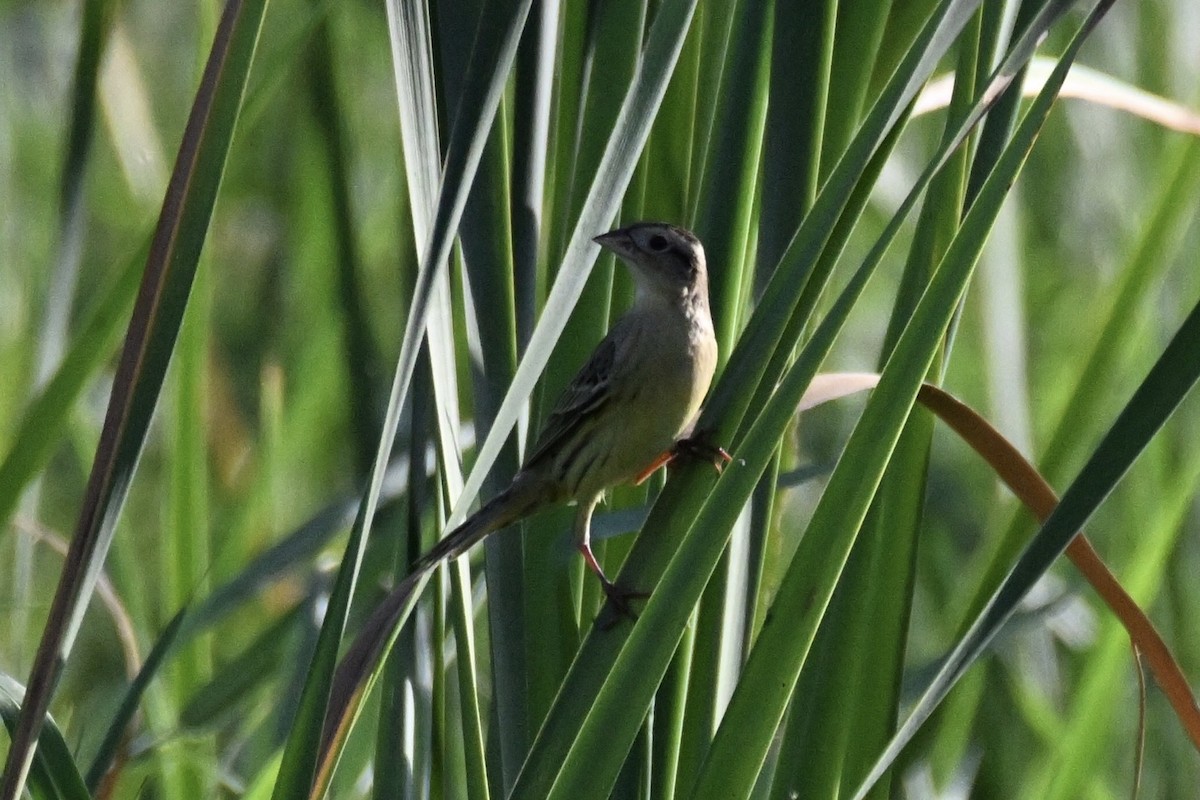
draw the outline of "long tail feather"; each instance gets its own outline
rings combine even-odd
[[[411,573],[422,572],[433,567],[442,560],[457,557],[490,533],[503,528],[531,514],[546,502],[545,493],[532,484],[518,479],[504,491],[494,497],[463,523],[440,540],[412,566]]]

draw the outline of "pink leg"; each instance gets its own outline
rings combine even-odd
[[[649,593],[622,589],[607,577],[595,556],[590,545],[590,518],[595,505],[599,497],[591,501],[581,503],[576,519],[576,530],[577,548],[583,557],[588,567],[599,580],[607,598],[620,616],[636,619],[636,615],[628,602],[632,599],[649,597]]]

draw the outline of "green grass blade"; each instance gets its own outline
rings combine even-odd
[[[696,792],[695,797],[737,796],[752,785],[784,709],[816,628],[898,438],[918,388],[934,358],[1008,187],[1021,167],[1054,96],[1050,92],[1027,118],[1022,137],[1017,137],[967,217],[910,320],[831,478],[797,551],[722,722]],[[737,768],[729,768],[728,751],[736,746],[742,758]],[[755,428],[767,417],[774,400]]]
[[[38,748],[31,767],[28,789],[34,800],[89,800],[91,795],[80,774],[67,742],[53,719],[47,717],[47,723],[39,734]],[[8,675],[0,675],[0,716],[11,734],[16,728],[25,693],[22,687]]]
[[[972,663],[1036,578],[1041,575],[1085,520],[1080,518],[1055,552],[1034,575],[1026,568],[1030,559],[1022,558],[981,615],[948,659],[857,790],[855,798],[863,798],[966,668]],[[1054,73],[1023,119],[1010,144],[985,182],[951,249],[951,253],[967,233],[973,220],[981,216],[985,207],[997,208],[1049,111],[1055,96],[1078,50],[1112,3],[1105,2],[1095,8],[1062,56]],[[1045,535],[1039,535],[1025,553],[1036,552],[1039,543],[1045,541]],[[1064,507],[1062,502],[1042,530],[1049,528]],[[1013,583],[1023,585],[1022,589],[1014,594]],[[1199,325],[1200,314],[1194,314]],[[1101,498],[1094,498],[1097,505]]]
[[[949,656],[875,766],[864,787],[884,768],[947,694],[957,680],[986,647],[1032,585],[1050,568],[1069,542],[1109,494],[1147,444],[1200,377],[1200,303],[1189,314],[1162,355],[1053,512],[1023,553],[984,609]]]
[[[819,185],[818,177],[827,104],[837,7],[833,0],[813,4],[777,3],[774,12],[770,99],[764,145],[764,162],[771,166],[763,171],[762,184],[763,195],[758,247],[759,280],[762,284],[783,255],[789,243],[789,234],[796,229],[815,199]]]
[[[629,700],[662,673],[676,641],[664,632],[683,629],[691,599],[699,596],[700,588],[689,585],[688,591],[675,586],[671,601],[684,615],[658,620],[653,664],[645,654],[637,667],[627,668],[641,675],[636,693],[627,681],[612,693],[611,705],[599,705],[595,699],[606,683],[621,648],[628,645],[627,632],[620,628],[598,635],[594,632],[586,640],[539,735],[516,790],[516,797],[545,797],[552,789],[565,763],[574,771],[558,788],[594,785],[594,757],[598,744],[585,745],[578,721],[588,715],[587,736],[603,738],[610,749],[617,731],[628,735]],[[619,579],[623,585],[653,586],[702,503],[708,489],[697,470],[682,470],[676,480],[669,481],[645,527],[657,532],[654,537],[639,537]],[[826,235],[812,220],[836,215],[845,202],[837,193],[854,194],[855,159],[861,158],[860,169],[869,161],[880,142],[858,142],[855,158],[847,160],[838,183],[832,180],[823,192],[825,208],[821,213],[807,217],[798,237],[809,237],[803,245],[792,245],[797,254],[819,249]],[[971,9],[948,4],[942,8],[943,18],[933,19],[906,62],[908,70],[931,70],[935,59],[931,54],[946,49]],[[733,394],[747,391],[731,361],[710,401],[701,425],[730,416],[729,406],[744,402]],[[890,103],[907,103],[918,89],[919,81],[910,71],[899,74],[886,95]],[[757,320],[764,341],[774,341],[771,327],[785,302],[777,298],[774,306],[762,305],[750,324],[753,329]],[[874,112],[874,123],[859,135],[865,139],[885,134],[887,122],[898,117],[903,108],[893,109],[882,102]],[[731,517],[724,528],[714,524],[707,547],[723,548]],[[801,288],[781,277],[783,266],[776,273],[778,297],[782,297],[785,287],[798,296]],[[701,588],[713,565],[701,566],[703,553],[692,565]],[[634,632],[642,627],[656,605],[656,598],[665,591],[660,584]],[[747,362],[760,357],[757,351],[743,339],[738,348]],[[735,514],[749,493],[724,497]],[[782,262],[794,271],[801,258],[797,256]],[[739,477],[749,470],[727,470],[725,481],[735,472]],[[616,769],[610,761],[604,762],[604,769]]]
[[[87,771],[86,782],[89,791],[96,791],[105,775],[113,765],[127,735],[127,729],[130,721],[136,713],[141,699],[149,685],[178,643],[187,615],[186,609],[173,616],[146,657],[126,692]]]
[[[8,756],[0,797],[10,800],[18,795],[32,760],[34,745],[62,667],[72,645],[115,530],[116,521],[138,462],[178,332],[230,145],[265,6],[265,0],[231,0],[225,11],[193,108],[150,252],[140,294],[134,312],[78,524],[31,675],[21,718]]]
[[[46,464],[61,441],[61,432],[66,429],[69,415],[89,381],[109,358],[136,292],[148,250],[142,248],[123,268],[114,284],[103,295],[90,318],[82,327],[53,375],[25,412],[8,452],[0,466],[0,521],[8,521],[16,507],[22,491]],[[0,536],[9,529],[7,525],[0,525]]]
[[[189,694],[179,716],[181,728],[204,730],[211,729],[239,712],[245,697],[286,672],[281,668],[285,660],[292,655],[295,638],[293,634],[304,610],[304,604],[297,604],[274,620],[271,625],[254,638],[237,654],[220,665],[208,680]]]
[[[515,293],[515,309],[519,351],[523,350],[533,330],[537,303],[537,271],[543,228],[543,206],[548,165],[549,138],[560,7],[558,0],[546,0],[535,5],[532,18],[527,24],[518,55],[514,108],[511,205]]]
[[[388,2],[386,6],[409,206],[412,211],[413,235],[417,243],[426,241],[436,207],[442,148],[439,138],[440,111],[448,104],[437,97],[431,9],[425,2]],[[426,781],[436,766],[432,758],[431,708],[445,699],[432,693],[442,687],[441,675],[431,675],[431,655],[416,645],[417,625],[409,627],[382,667],[379,718],[375,734],[375,751],[392,755],[379,760],[373,792],[379,798],[397,796],[405,785]],[[426,334],[428,347],[422,352],[411,390],[410,458],[424,452],[426,440],[435,440],[443,474],[457,480],[457,451],[448,463],[444,455],[447,445],[458,448],[447,422],[457,419],[453,336],[447,332],[450,316],[446,271],[439,263]],[[422,549],[422,511],[429,503],[421,481],[411,479],[404,541],[397,541],[388,574],[402,575]],[[445,83],[466,72],[466,55],[456,52],[467,48],[445,46],[446,59],[457,58]]]
[[[497,0],[486,5],[479,28],[490,33],[477,40],[465,78],[460,110],[451,133],[437,206],[423,247],[422,258],[370,482],[351,533],[280,770],[274,796],[283,798],[307,795],[315,777],[322,792],[345,739],[330,740],[331,731],[348,731],[347,723],[356,718],[365,693],[331,696],[352,704],[325,710],[330,700],[336,661],[350,603],[379,498],[384,472],[399,424],[402,401],[408,394],[429,317],[436,284],[445,277],[445,266],[457,226],[511,67],[531,0],[504,2]],[[370,674],[359,677],[355,685],[373,684],[379,657],[389,647],[395,635],[384,635],[370,645],[370,657],[364,660]],[[333,745],[333,752],[322,754],[322,742]],[[318,762],[326,765],[318,776]]]
[[[704,244],[710,279],[710,301],[718,342],[727,346],[735,341],[751,303],[742,293],[753,285],[749,255],[752,246],[751,213],[759,171],[759,158],[767,109],[770,43],[770,4],[748,3],[737,8],[716,115],[724,122],[710,139],[695,230]],[[689,695],[685,709],[678,769],[680,788],[687,790],[715,729],[721,703],[736,677],[730,667],[739,663],[748,632],[725,621],[748,594],[730,550],[702,598],[697,623],[694,660],[690,666]]]
[[[328,164],[328,176],[337,254],[337,285],[344,329],[343,345],[349,384],[357,389],[349,393],[348,415],[355,446],[354,452],[357,474],[365,475],[369,469],[376,439],[375,414],[379,401],[372,366],[378,363],[377,350],[366,317],[361,288],[362,266],[353,223],[350,167],[343,124],[344,110],[336,86],[336,68],[329,18],[320,18],[309,48],[307,77],[312,100],[312,112],[321,131],[320,141]]]
[[[74,297],[83,253],[86,224],[85,179],[96,123],[95,111],[98,80],[104,48],[110,34],[116,6],[114,0],[88,0],[83,7],[79,48],[73,73],[67,146],[60,180],[58,247],[38,337],[37,369],[39,382],[57,367],[66,347],[71,306]]]

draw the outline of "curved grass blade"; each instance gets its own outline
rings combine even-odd
[[[1158,685],[1167,696],[1195,747],[1200,751],[1200,711],[1181,668],[1152,622],[1104,563],[1081,530],[1066,547],[1066,554],[1123,626],[1139,658],[1146,659]],[[973,409],[936,385],[924,384],[919,391],[918,400],[978,453],[1026,508],[1043,523],[1053,512],[1059,501],[1050,485],[1010,441]],[[824,402],[874,388],[880,376],[870,373],[839,373],[816,376],[801,403],[802,411]]]
[[[1107,73],[1076,63],[1059,93],[1062,98],[1078,99],[1125,112],[1170,130],[1200,136],[1200,113],[1183,104],[1147,91]],[[915,117],[947,106],[954,75],[942,75],[930,82],[921,93],[914,108]],[[1039,92],[1055,63],[1051,58],[1040,56],[1030,62],[1027,79],[1021,87],[1022,96],[1033,97]]]
[[[1029,589],[1042,576],[1113,489],[1146,445],[1200,378],[1200,304],[1195,306],[1087,463],[995,593],[947,659],[855,795],[860,799],[873,781],[887,767],[1003,625]]]
[[[19,794],[32,760],[35,743],[60,673],[72,645],[115,530],[116,522],[139,459],[179,329],[236,123],[265,8],[265,0],[230,0],[222,17],[185,132],[151,248],[76,530],[31,674],[26,700],[7,760],[0,797],[11,800]]]

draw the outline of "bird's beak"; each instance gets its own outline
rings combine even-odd
[[[594,237],[593,241],[621,257],[631,257],[635,252],[635,246],[632,238],[625,229],[618,229]]]

